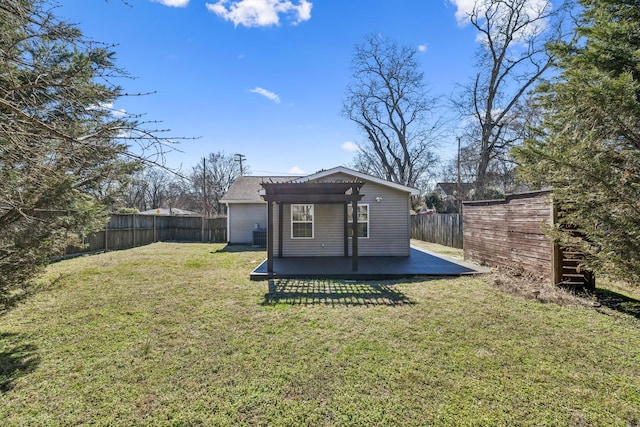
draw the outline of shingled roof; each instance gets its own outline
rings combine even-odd
[[[437,183],[436,188],[439,187],[444,196],[455,196],[457,192],[458,184],[456,183]],[[463,194],[463,196],[468,196],[475,188],[475,183],[460,183],[460,187]]]
[[[260,197],[259,192],[262,188],[261,183],[266,182],[278,183],[291,181],[300,178],[296,176],[241,176],[236,179],[222,198],[221,203],[265,203],[263,199]]]

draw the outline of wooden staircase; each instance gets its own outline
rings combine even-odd
[[[585,268],[581,265],[584,257],[582,253],[570,250],[561,249],[561,275],[559,285],[575,290],[581,289],[595,291],[595,277],[593,273]]]

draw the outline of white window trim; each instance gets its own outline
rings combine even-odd
[[[367,221],[358,221],[358,224],[362,223],[366,223],[367,225],[367,235],[365,236],[358,236],[358,239],[369,239],[370,237],[370,208],[369,204],[357,204],[357,208],[363,206],[367,208]],[[348,226],[351,227],[352,221],[352,215],[348,213]],[[346,206],[348,206],[348,212],[352,205],[350,204]],[[352,237],[351,235],[350,238]]]
[[[308,239],[314,239],[315,233],[315,204],[291,204],[290,207],[290,233],[291,239],[301,240]],[[311,214],[312,218],[311,221],[312,229],[312,233],[311,237],[294,237],[294,231],[293,227],[294,223],[309,223],[306,221],[294,221],[293,214],[293,206],[311,206]]]

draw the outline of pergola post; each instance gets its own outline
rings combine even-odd
[[[267,202],[267,272],[270,277],[273,273],[273,203],[270,199]]]
[[[346,202],[343,206],[343,223],[344,245],[344,256],[348,258],[348,205]]]
[[[279,227],[278,232],[278,257],[281,258],[283,257],[283,229],[284,227],[283,222],[284,206],[282,202],[281,202],[279,203],[278,204],[278,223]]]
[[[357,219],[358,215],[357,208],[357,200],[354,196],[352,199],[352,271],[358,271],[358,246]]]

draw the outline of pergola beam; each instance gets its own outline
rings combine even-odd
[[[363,195],[357,194],[348,194],[350,195],[342,194],[264,194],[263,199],[267,201],[274,201],[279,203],[292,204],[341,204],[348,203],[354,200],[356,201],[361,199]]]

